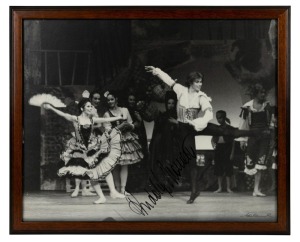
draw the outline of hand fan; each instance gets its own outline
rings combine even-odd
[[[34,96],[30,98],[29,103],[30,105],[37,106],[41,107],[43,103],[48,103],[55,107],[59,108],[63,107],[67,107],[66,106],[61,100],[56,97],[51,95],[52,94],[46,94],[42,93],[44,94],[40,94],[34,95]]]

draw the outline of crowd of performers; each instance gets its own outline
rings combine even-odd
[[[65,165],[58,170],[58,175],[75,178],[75,188],[70,197],[78,197],[80,190],[83,196],[88,196],[90,192],[86,188],[86,180],[90,181],[92,186],[99,197],[94,203],[98,204],[105,203],[106,199],[102,191],[99,181],[105,179],[110,190],[110,197],[115,198],[124,198],[129,195],[126,191],[127,180],[131,178],[128,174],[128,166],[144,162],[147,169],[159,175],[160,171],[157,166],[157,161],[172,165],[182,147],[191,148],[196,152],[195,141],[195,136],[202,135],[212,135],[212,144],[215,149],[215,174],[218,180],[218,188],[216,192],[222,192],[222,177],[226,176],[227,192],[231,192],[230,178],[233,174],[232,158],[234,153],[233,144],[238,142],[246,155],[244,173],[255,177],[253,196],[258,197],[266,196],[261,190],[262,171],[267,169],[267,162],[272,160],[272,168],[276,170],[277,154],[276,146],[277,134],[276,113],[266,99],[267,94],[262,84],[256,84],[252,86],[251,100],[242,106],[241,119],[239,128],[232,127],[225,111],[221,110],[216,112],[217,125],[209,122],[213,119],[213,109],[211,105],[211,100],[201,89],[205,77],[199,71],[188,74],[185,87],[173,80],[169,75],[158,68],[146,65],[145,70],[169,86],[171,91],[167,91],[165,97],[165,112],[159,112],[156,106],[151,103],[151,96],[146,90],[145,95],[139,95],[131,89],[122,103],[118,93],[111,90],[105,92],[102,97],[99,91],[83,93],[83,97],[78,104],[78,115],[74,115],[61,111],[49,104],[43,104],[44,108],[50,110],[72,123],[75,131],[72,138],[67,142],[66,148],[60,156]],[[199,179],[196,156],[190,160],[188,165],[191,193],[187,203],[191,205],[200,194]],[[148,148],[146,131],[144,125],[144,121],[154,121],[154,127],[151,141]],[[274,174],[273,181],[277,180]]]

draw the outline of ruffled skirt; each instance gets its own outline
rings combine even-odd
[[[144,156],[143,154],[141,144],[140,146],[138,135],[132,132],[127,132],[122,134],[121,141],[121,147],[122,153],[119,162],[120,165],[129,165],[134,164],[141,161],[142,160]]]
[[[65,162],[65,166],[59,169],[58,174],[60,176],[77,177],[77,178],[93,180],[100,180],[105,179],[107,175],[111,172],[118,163],[121,156],[121,135],[120,131],[116,129],[112,129],[110,133],[105,133],[100,137],[92,140],[88,150],[84,149],[83,145],[76,143],[76,138],[71,138],[68,143],[66,151],[64,151],[60,158]],[[94,154],[99,153],[96,155]]]

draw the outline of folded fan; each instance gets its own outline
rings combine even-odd
[[[30,98],[29,103],[30,105],[37,106],[41,107],[43,103],[48,103],[52,105],[57,108],[66,107],[66,106],[61,100],[56,97],[51,95],[52,94],[37,94]]]

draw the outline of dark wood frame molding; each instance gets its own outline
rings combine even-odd
[[[262,7],[254,7],[249,7],[10,7],[10,95],[10,176],[10,233],[17,234],[65,233],[114,234],[290,234],[290,12],[290,6]],[[23,212],[23,186],[22,182],[23,172],[23,82],[23,22],[27,19],[274,19],[278,20],[278,133],[279,137],[278,148],[278,221],[274,223],[248,222],[23,222],[22,216]]]

